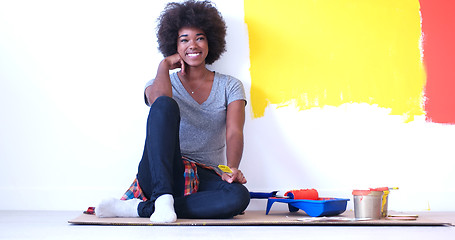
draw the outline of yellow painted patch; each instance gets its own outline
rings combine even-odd
[[[251,101],[254,117],[264,116],[265,109],[269,104],[286,105],[293,102],[302,110],[329,105],[336,106],[346,103],[367,103],[392,110],[391,114],[404,116],[407,121],[412,121],[415,115],[422,115],[422,93],[425,82],[425,74],[421,60],[419,44],[421,35],[419,0],[286,0],[280,1],[244,0],[245,16],[249,34],[251,73]]]

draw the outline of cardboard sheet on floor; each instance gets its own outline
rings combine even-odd
[[[179,219],[174,223],[151,223],[148,218],[99,218],[94,215],[87,214],[83,214],[76,218],[68,221],[70,224],[83,225],[105,225],[160,226],[262,226],[271,226],[275,225],[280,226],[308,225],[351,226],[455,226],[455,214],[434,213],[416,213],[419,217],[414,220],[385,219],[377,220],[355,220],[352,211],[348,211],[340,215],[332,217],[313,218],[308,216],[302,211],[293,213],[289,212],[270,212],[267,216],[264,211],[246,211],[245,214],[237,216],[231,219]]]

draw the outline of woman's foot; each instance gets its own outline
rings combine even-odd
[[[126,200],[121,200],[113,198],[109,198],[111,199],[106,199],[101,202],[95,209],[95,213],[97,217],[103,218],[116,217],[139,217],[137,210],[139,204],[143,200],[135,199]]]
[[[153,214],[151,215],[150,220],[151,222],[160,223],[171,223],[176,221],[177,217],[174,208],[174,200],[172,195],[168,194],[164,194],[159,197],[155,200],[155,209]]]

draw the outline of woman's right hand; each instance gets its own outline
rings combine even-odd
[[[172,87],[170,78],[169,74],[169,70],[172,70],[177,68],[181,68],[181,74],[185,75],[185,63],[181,57],[178,53],[177,53],[163,59],[159,64],[157,74],[154,81],[152,85],[148,86],[145,90],[145,96],[147,101],[146,103],[150,106],[155,100],[157,98],[161,96],[167,96],[172,97]]]
[[[165,62],[167,67],[168,67],[168,70],[172,70],[177,68],[181,68],[181,72],[184,76],[185,72],[185,63],[181,57],[177,52],[176,54],[169,56],[162,60]]]

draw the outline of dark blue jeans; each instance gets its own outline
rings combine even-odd
[[[172,98],[163,96],[156,99],[150,109],[147,121],[147,129],[146,140],[143,155],[139,164],[137,178],[140,186],[145,196],[148,200],[139,204],[138,211],[140,217],[150,217],[154,210],[154,203],[157,198],[164,194],[172,194],[174,198],[174,207],[178,218],[230,218],[243,212],[249,204],[250,198],[249,192],[244,185],[237,183],[230,184],[222,180],[220,176],[213,171],[203,168],[198,167],[198,174],[200,183],[198,192],[187,196],[183,196],[184,188],[184,179],[183,175],[184,171],[180,149],[179,133],[180,121],[180,113],[178,105]]]

